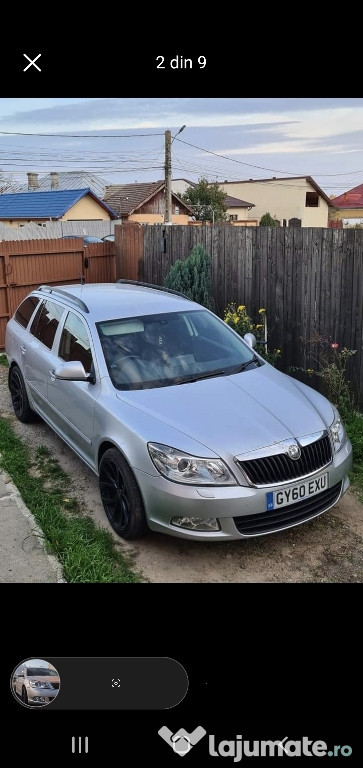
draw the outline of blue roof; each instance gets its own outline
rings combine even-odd
[[[112,219],[118,218],[117,214],[88,188],[85,189],[36,192],[28,193],[29,192],[10,194],[0,194],[0,219],[25,219],[29,220],[36,219],[51,219],[56,220],[60,218],[73,206],[81,199],[88,194],[91,197],[109,213]]]

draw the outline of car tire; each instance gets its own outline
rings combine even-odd
[[[27,692],[24,686],[23,685],[22,692],[22,699],[23,703],[27,705],[28,703],[28,699]]]
[[[30,406],[23,378],[20,370],[16,364],[11,369],[9,375],[9,388],[15,414],[20,421],[25,423],[33,421],[35,419],[36,415]]]
[[[127,462],[116,448],[112,448],[105,451],[101,459],[99,467],[99,482],[101,498],[106,515],[114,531],[122,538],[129,539],[140,537],[146,533],[148,529],[143,502],[140,491],[134,476]]]

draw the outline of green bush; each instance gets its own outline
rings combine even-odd
[[[256,324],[252,323],[251,317],[247,314],[245,305],[238,306],[234,303],[230,303],[226,308],[223,319],[234,330],[242,337],[247,333],[253,333],[257,339],[256,351],[267,360],[270,364],[275,365],[282,354],[280,349],[268,350],[265,337],[266,311],[264,308],[259,308],[260,322]]]
[[[211,292],[211,258],[201,244],[195,245],[190,254],[185,261],[178,260],[173,264],[164,280],[164,286],[171,289],[178,291],[184,294],[194,301],[204,306],[209,309],[213,309],[213,304]]]
[[[259,226],[264,226],[275,227],[276,223],[272,216],[271,216],[269,212],[267,212],[261,217]]]
[[[346,419],[349,414],[354,413],[355,405],[355,399],[347,375],[347,366],[350,358],[356,354],[356,350],[352,350],[344,347],[340,348],[338,343],[330,340],[317,333],[311,339],[301,338],[304,348],[304,360],[310,360],[315,367],[299,367],[291,366],[289,372],[299,372],[318,377],[322,380],[322,392],[338,409],[342,417]]]

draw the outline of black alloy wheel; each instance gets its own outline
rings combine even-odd
[[[15,414],[19,420],[25,423],[34,420],[35,415],[30,406],[25,387],[24,381],[22,375],[18,366],[14,365],[11,370],[9,376],[9,388]]]
[[[142,498],[134,476],[127,462],[116,448],[110,448],[103,454],[99,468],[99,478],[100,494],[107,518],[115,532],[120,536],[126,539],[138,537],[146,533],[147,525]]]

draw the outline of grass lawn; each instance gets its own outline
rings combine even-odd
[[[48,551],[56,555],[64,570],[64,575],[68,582],[120,583],[141,581],[141,577],[132,568],[131,557],[120,552],[110,533],[98,527],[90,518],[83,514],[76,499],[69,497],[67,491],[69,487],[68,476],[63,471],[56,460],[52,458],[47,448],[43,446],[37,447],[35,463],[31,460],[28,448],[15,433],[5,418],[0,418],[0,445],[1,451],[0,464],[8,473],[17,487],[24,501],[43,531]]]

